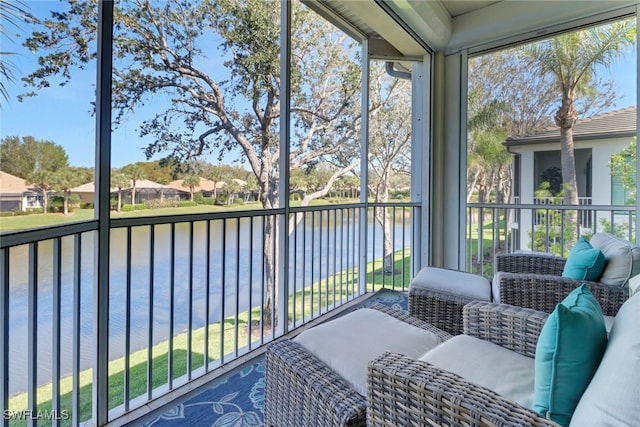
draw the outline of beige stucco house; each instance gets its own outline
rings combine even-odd
[[[23,211],[30,209],[42,208],[42,195],[40,190],[29,184],[23,179],[0,170],[0,212]]]

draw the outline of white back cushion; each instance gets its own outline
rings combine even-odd
[[[575,411],[570,425],[578,427],[587,426],[640,426],[640,294],[636,294],[624,303],[616,317],[610,333],[608,345],[602,360],[593,378],[582,397]]]
[[[592,236],[590,242],[593,247],[602,251],[606,260],[605,268],[601,277],[598,281],[607,285],[620,286],[625,285],[631,277],[640,274],[640,247],[628,241],[616,237],[608,233],[597,233]]]

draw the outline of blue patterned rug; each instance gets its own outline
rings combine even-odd
[[[217,383],[195,396],[159,415],[143,424],[145,426],[153,426],[157,427],[190,425],[195,427],[200,426],[225,427],[251,427],[264,425],[264,402],[265,372],[264,355],[254,359],[254,363],[241,369],[226,379]],[[407,311],[407,293],[387,290],[381,290],[361,305],[366,307],[374,303],[380,303],[401,310]]]

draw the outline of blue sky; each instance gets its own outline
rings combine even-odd
[[[3,99],[0,114],[0,137],[13,136],[32,136],[38,139],[49,140],[63,146],[68,154],[70,164],[76,166],[93,166],[95,154],[95,119],[91,113],[95,87],[95,69],[81,70],[74,73],[71,82],[64,87],[54,86],[40,92],[38,96],[29,98],[22,102],[17,102],[15,95],[26,92],[18,78],[35,68],[37,56],[29,52],[20,45],[26,34],[22,33],[9,40],[3,40],[2,50],[16,52],[10,59],[18,70],[16,83],[6,83],[11,98],[8,102]],[[112,136],[112,167],[119,167],[138,161],[145,161],[144,149],[151,140],[138,137],[138,127],[145,114],[154,111],[148,108],[129,118],[120,128],[115,130]],[[616,93],[621,97],[615,108],[621,108],[636,105],[636,62],[635,51],[611,65],[611,71],[605,71],[604,77],[610,73],[616,84]],[[33,6],[32,13],[38,15],[60,3],[48,1],[44,2],[28,3]],[[226,162],[230,162],[238,157],[239,153],[232,152]],[[218,163],[216,154],[204,160],[214,163]]]

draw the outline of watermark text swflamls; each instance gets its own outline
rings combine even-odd
[[[66,410],[57,411],[53,410],[40,410],[36,411],[28,410],[4,410],[2,416],[4,420],[68,420],[70,417],[70,412]]]

